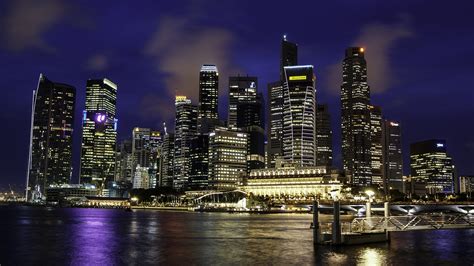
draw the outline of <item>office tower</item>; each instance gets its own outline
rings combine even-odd
[[[149,184],[150,188],[155,188],[158,186],[159,178],[161,174],[161,157],[163,142],[162,136],[160,132],[152,130],[150,133],[150,141],[149,145],[150,149],[149,170],[149,178],[150,176]]]
[[[145,128],[135,127],[132,131],[132,153],[133,161],[132,176],[136,177],[135,176],[135,169],[138,167],[150,167],[150,158],[151,154],[150,139],[151,132],[150,128]]]
[[[312,65],[306,66],[290,66],[284,67],[286,81],[285,79],[283,94],[284,101],[283,112],[283,157],[285,162],[295,166],[315,166],[315,121],[316,111],[315,107],[316,103],[315,92],[315,78]]]
[[[281,44],[280,68],[280,80],[283,81],[285,80],[285,76],[284,67],[287,66],[293,66],[298,65],[297,54],[298,56],[297,49],[297,44],[295,43],[289,42],[287,39],[287,35],[283,35],[283,38]]]
[[[133,177],[132,172],[134,161],[132,154],[132,140],[126,139],[119,144],[117,149],[116,170],[115,181],[125,181],[130,183],[133,181]]]
[[[198,122],[199,132],[206,133],[212,131],[214,127],[219,124],[218,115],[218,96],[219,76],[217,67],[214,65],[202,65],[200,72],[199,81],[199,95],[198,118]]]
[[[341,87],[341,101],[342,153],[344,170],[354,184],[363,186],[370,185],[372,176],[371,169],[371,138],[370,108],[370,90],[367,81],[367,67],[364,55],[364,49],[359,47],[351,47],[346,50],[343,62],[343,83]]]
[[[117,90],[117,85],[105,78],[101,79],[91,79],[87,81],[86,94],[86,102],[85,109],[83,113],[83,121],[82,144],[81,156],[80,183],[91,183],[96,185],[101,189],[114,179],[116,138],[117,134],[116,104]]]
[[[438,139],[433,139],[414,143],[410,145],[410,159],[411,177],[416,181],[426,183],[426,190],[428,194],[443,193],[453,193],[453,187],[454,167],[452,163],[452,158],[447,154],[446,141]]]
[[[259,93],[241,101],[237,105],[237,128],[241,131],[247,133],[247,174],[253,169],[260,169],[265,167],[265,142],[264,119],[264,114],[263,112],[264,108],[263,95]]]
[[[236,188],[246,173],[247,163],[246,165],[247,145],[247,134],[240,132],[228,130],[224,128],[217,128],[209,134],[209,188],[217,190],[232,190]]]
[[[280,81],[269,83],[267,87],[268,91],[268,112],[269,122],[267,135],[268,139],[267,152],[267,163],[268,167],[275,167],[277,161],[281,162],[283,157],[283,84],[285,80],[284,67],[297,65],[297,45],[288,41],[286,35],[284,35],[281,43],[280,64]]]
[[[168,133],[165,129],[165,134],[163,138],[163,144],[161,156],[161,169],[160,174],[161,172],[159,183],[158,181],[160,187],[172,187],[173,185],[174,158],[174,133]]]
[[[191,165],[191,169],[189,181],[189,185],[190,189],[195,190],[203,190],[208,189],[209,159],[209,134],[198,134],[191,142],[190,149]]]
[[[232,128],[236,128],[238,115],[237,114],[237,106],[241,103],[250,102],[254,102],[256,98],[257,92],[257,77],[241,76],[230,76],[229,79],[229,99],[228,122],[228,127]]]
[[[283,153],[283,86],[281,81],[268,84],[268,97],[269,101],[268,108],[268,113],[269,121],[267,137],[268,137],[268,159],[267,163],[270,168],[274,168],[277,160],[281,160]]]
[[[197,135],[197,106],[191,104],[191,100],[186,98],[186,96],[176,96],[175,105],[176,110],[175,129],[174,160],[173,187],[177,189],[186,189],[188,184],[191,166],[190,163],[190,147],[192,139]]]
[[[401,133],[401,129],[399,123],[394,121],[384,120],[383,123],[383,129],[382,133],[383,139],[382,143],[383,145],[382,149],[383,151],[383,174],[384,188],[386,194],[391,189],[395,189],[403,192],[404,188],[403,183],[403,163],[402,152]]]
[[[372,184],[375,184],[381,187],[383,186],[383,158],[382,145],[383,141],[382,132],[383,124],[381,107],[377,106],[369,105],[370,113],[370,120],[371,142],[371,160]]]
[[[150,188],[150,184],[149,167],[142,167],[138,165],[135,170],[134,174],[133,183],[133,189],[146,189]]]
[[[332,148],[332,133],[330,116],[329,109],[327,104],[317,104],[316,111],[316,166],[325,166],[329,168],[332,166],[333,153]]]
[[[37,89],[33,90],[31,124],[29,155],[29,159],[26,188],[26,198],[28,201],[38,199],[44,194],[45,188],[51,185],[65,184],[70,183],[72,168],[72,148],[74,117],[75,99],[76,91],[74,87],[65,84],[53,82],[49,80],[42,74],[40,74]]]

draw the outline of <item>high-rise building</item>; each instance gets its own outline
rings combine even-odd
[[[197,106],[191,104],[191,100],[186,98],[186,96],[176,96],[175,105],[176,109],[175,130],[174,158],[173,187],[177,189],[186,189],[188,184],[191,168],[190,147],[192,139],[197,135]]]
[[[142,167],[138,165],[135,170],[134,174],[133,183],[133,188],[136,189],[146,189],[150,188],[150,184],[149,167]]]
[[[287,35],[283,35],[281,46],[280,67],[280,80],[283,81],[285,80],[285,76],[284,67],[287,66],[293,66],[298,65],[298,55],[297,44],[295,43],[289,42],[287,39]]]
[[[330,116],[329,109],[327,104],[317,104],[316,111],[316,166],[325,166],[329,168],[332,166],[333,155],[332,144],[332,133]]]
[[[446,140],[432,139],[411,144],[410,147],[410,158],[411,178],[418,182],[424,182],[426,185],[427,194],[444,193],[453,193],[454,171],[454,167],[452,163],[452,158],[447,153]]]
[[[315,166],[315,151],[316,143],[315,138],[316,134],[315,130],[316,116],[315,78],[313,68],[310,64],[306,66],[290,66],[284,67],[285,75],[285,80],[283,92],[284,105],[283,108],[283,157],[285,162],[295,166]]]
[[[191,142],[190,149],[191,165],[191,169],[189,181],[189,185],[190,189],[195,190],[204,190],[208,188],[209,160],[209,134],[198,134]]]
[[[132,154],[132,140],[126,139],[121,142],[117,149],[116,169],[115,180],[118,181],[125,181],[129,183],[133,182],[133,174],[132,176],[133,162],[134,162]]]
[[[297,51],[297,44],[289,42],[286,35],[284,35],[281,43],[280,64],[280,80],[276,82],[268,83],[268,116],[269,124],[267,130],[268,143],[266,152],[267,152],[267,162],[268,167],[275,167],[276,161],[281,161],[283,157],[283,84],[285,80],[284,66],[293,66],[298,64]]]
[[[218,115],[218,97],[219,75],[217,67],[214,65],[202,65],[200,72],[199,81],[199,95],[198,118],[198,122],[199,132],[206,133],[212,131],[214,127],[219,124]]]
[[[257,77],[241,76],[230,76],[229,79],[229,99],[228,122],[228,127],[233,128],[237,128],[237,121],[238,117],[237,112],[237,108],[239,104],[251,102],[255,102],[257,95]]]
[[[174,158],[174,148],[175,138],[174,133],[168,133],[165,129],[165,134],[163,138],[163,144],[161,156],[161,166],[159,184],[160,187],[172,187],[173,185]]]
[[[371,145],[371,160],[372,184],[376,184],[382,187],[383,185],[383,153],[382,149],[383,141],[382,130],[383,126],[382,111],[380,106],[369,106],[370,111]]]
[[[383,153],[383,181],[386,194],[390,189],[395,189],[404,192],[403,171],[402,144],[401,141],[401,131],[400,124],[394,121],[384,120],[383,125],[383,139],[382,143],[383,145],[382,149]]]
[[[27,179],[26,196],[27,200],[34,200],[41,196],[49,185],[56,185],[70,183],[72,171],[72,148],[74,117],[75,100],[76,92],[75,88],[69,85],[50,81],[42,74],[40,74],[37,89],[33,91],[29,157]]]
[[[371,152],[371,138],[370,107],[370,90],[367,81],[367,65],[364,56],[364,49],[360,47],[351,47],[345,50],[345,58],[343,61],[343,83],[341,87],[341,105],[342,149],[343,165],[346,175],[350,177],[353,184],[364,186],[371,184],[372,177]]]
[[[156,188],[159,183],[159,178],[161,175],[161,156],[163,144],[163,139],[161,133],[157,131],[152,130],[150,136],[150,144],[149,142],[150,151],[149,178],[150,176],[149,184],[150,188]]]
[[[145,128],[135,127],[132,131],[132,153],[133,161],[132,176],[135,177],[135,169],[138,167],[149,167],[150,163],[151,151],[150,142],[151,128]]]
[[[231,190],[237,187],[246,173],[247,166],[246,162],[247,150],[247,134],[242,132],[234,131],[223,128],[217,128],[209,134],[209,188],[217,190]]]
[[[110,182],[114,180],[115,156],[117,129],[116,109],[117,85],[105,78],[103,79],[91,79],[87,81],[86,94],[86,102],[85,109],[83,113],[83,122],[82,143],[81,158],[80,179],[81,183],[91,183],[96,185],[100,188],[104,188]]]
[[[270,168],[275,167],[276,160],[281,160],[283,153],[283,86],[281,81],[268,84],[268,97],[269,101],[268,108],[268,113],[269,121],[267,137],[268,137],[268,146],[267,144],[268,152],[267,163]]]

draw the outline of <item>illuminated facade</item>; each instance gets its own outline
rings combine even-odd
[[[383,153],[383,173],[384,187],[386,192],[390,189],[396,189],[402,192],[404,191],[403,172],[402,144],[401,139],[401,128],[399,123],[394,121],[384,120],[383,123]]]
[[[132,140],[129,139],[122,141],[118,147],[116,157],[116,166],[115,181],[126,181],[130,183],[133,181],[132,175],[133,163],[134,161],[132,155]]]
[[[268,110],[269,122],[267,135],[268,139],[267,152],[268,153],[267,160],[267,165],[270,167],[275,167],[276,160],[279,158],[281,159],[283,155],[283,90],[283,86],[281,81],[268,84],[268,100],[269,98]]]
[[[236,188],[246,173],[247,166],[246,162],[247,150],[247,134],[242,132],[228,130],[224,128],[216,128],[213,132],[209,134],[209,189],[222,190],[232,190]]]
[[[218,97],[219,75],[217,67],[214,65],[202,65],[200,72],[199,79],[199,95],[198,118],[198,126],[199,132],[206,133],[211,131],[219,124],[218,115]]]
[[[316,166],[322,166],[331,167],[333,158],[332,143],[332,134],[331,123],[328,105],[326,104],[317,104],[316,111]]]
[[[159,183],[159,179],[161,175],[161,171],[162,167],[161,166],[162,160],[161,162],[162,157],[161,155],[163,147],[163,139],[161,133],[157,131],[152,130],[150,136],[150,141],[149,145],[150,149],[150,162],[149,167],[150,179],[149,184],[150,188],[156,188]]]
[[[80,183],[91,183],[97,185],[98,188],[104,188],[108,182],[114,181],[115,163],[115,154],[117,131],[116,104],[117,90],[117,85],[105,78],[103,79],[91,79],[87,81],[85,110],[83,113],[83,130],[81,156]]]
[[[30,200],[34,198],[34,192],[44,193],[44,189],[49,186],[70,183],[72,171],[72,148],[74,117],[75,99],[76,91],[74,87],[65,84],[53,82],[47,79],[44,75],[40,74],[37,89],[33,91],[29,159],[28,171],[27,178],[26,199]]]
[[[315,166],[316,144],[315,138],[316,134],[315,130],[316,116],[315,79],[312,65],[307,66],[290,66],[284,67],[286,81],[284,82],[283,95],[284,102],[283,109],[283,158],[285,162],[297,166]]]
[[[382,150],[383,143],[383,135],[382,133],[383,123],[381,107],[373,105],[369,106],[370,112],[370,117],[371,139],[371,161],[372,183],[383,187],[383,148]]]
[[[239,104],[244,103],[251,102],[255,102],[257,95],[257,77],[241,76],[230,76],[229,79],[229,99],[228,122],[228,127],[233,128],[237,128],[237,121],[238,117],[237,108]]]
[[[343,165],[346,175],[350,176],[353,184],[363,186],[370,185],[372,180],[371,149],[370,95],[370,89],[367,83],[367,65],[364,56],[364,49],[360,47],[352,47],[345,50],[345,58],[343,61],[343,83],[341,87],[341,105],[342,149]]]
[[[161,161],[161,167],[158,185],[161,187],[172,187],[173,185],[174,158],[174,133],[165,132],[163,139],[163,143],[160,161]]]
[[[326,172],[326,166],[321,167],[289,167],[252,170],[242,189],[247,192],[257,196],[262,196],[274,198],[292,197],[293,198],[309,198],[330,199],[330,190],[340,190],[343,184],[338,180],[337,176],[332,176]]]
[[[133,168],[132,176],[135,177],[135,169],[138,167],[147,167],[149,170],[149,181],[148,183],[150,188],[155,188],[161,171],[160,164],[160,157],[162,145],[162,140],[161,135],[159,131],[154,131],[149,128],[141,128],[135,127],[132,132],[132,148]]]
[[[135,169],[133,181],[133,189],[146,189],[150,188],[150,178],[149,167],[142,167],[138,165]]]
[[[209,162],[209,134],[200,134],[191,141],[190,149],[191,165],[191,169],[189,183],[189,188],[193,190],[204,190],[208,188]]]
[[[176,110],[175,127],[174,161],[173,182],[173,187],[177,189],[185,189],[188,184],[191,168],[191,164],[190,147],[192,139],[197,135],[197,106],[191,104],[191,100],[186,98],[185,96],[176,96],[175,105]]]
[[[426,185],[426,190],[428,194],[443,193],[453,193],[454,169],[451,157],[448,156],[446,146],[446,141],[444,140],[433,139],[410,144],[410,158],[411,178],[418,182],[424,182]]]
[[[280,65],[280,81],[269,83],[267,87],[268,91],[267,94],[269,103],[268,108],[269,124],[267,129],[268,143],[266,151],[267,153],[267,158],[266,163],[268,167],[275,167],[277,161],[281,161],[283,158],[283,109],[284,102],[283,97],[283,86],[285,79],[284,66],[293,66],[298,64],[298,57],[297,44],[288,41],[286,35],[284,35],[281,42]]]

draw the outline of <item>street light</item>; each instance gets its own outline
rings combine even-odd
[[[365,194],[369,197],[369,201],[372,202],[372,199],[375,194],[375,192],[371,190],[367,190],[366,192],[365,190]]]

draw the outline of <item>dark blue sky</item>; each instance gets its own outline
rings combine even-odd
[[[284,32],[299,45],[299,60],[301,64],[311,64],[315,66],[318,102],[329,103],[332,116],[336,163],[340,165],[340,108],[339,95],[342,58],[346,47],[356,45],[365,47],[368,64],[368,77],[372,92],[372,103],[381,106],[385,117],[402,123],[405,166],[405,174],[408,174],[409,143],[430,138],[445,138],[460,174],[474,174],[474,65],[474,3],[467,1],[448,2],[444,1],[342,1],[338,4],[328,3],[333,1],[137,1],[58,1],[1,1],[0,6],[0,87],[2,92],[0,117],[3,125],[0,134],[3,143],[0,155],[0,186],[24,183],[26,173],[29,135],[31,94],[37,83],[39,73],[44,73],[50,80],[71,84],[77,88],[77,100],[75,134],[75,182],[77,175],[81,131],[80,116],[84,107],[85,85],[88,78],[107,77],[118,84],[119,140],[128,137],[134,126],[161,128],[162,121],[171,123],[173,115],[173,96],[176,91],[197,100],[199,65],[206,63],[216,63],[220,71],[220,109],[222,118],[226,116],[227,101],[225,97],[228,76],[232,74],[258,75],[260,90],[265,91],[267,83],[278,79],[280,38]]]

